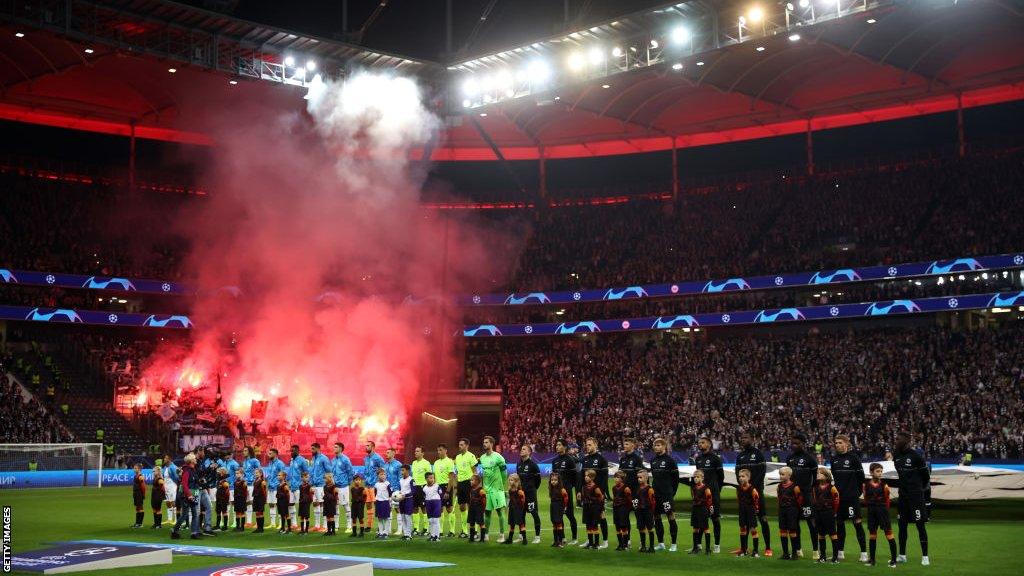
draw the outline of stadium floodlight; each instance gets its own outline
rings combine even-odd
[[[650,42],[650,48],[655,49],[659,48],[659,44],[657,40],[656,39],[652,39]]]
[[[876,19],[872,18],[871,18],[866,21],[868,24],[872,24],[876,23]]]
[[[471,107],[472,104],[471,100],[467,99],[464,99],[462,103],[464,108],[468,108]]]
[[[289,67],[293,67],[295,64],[295,59],[291,56],[287,56],[284,60],[284,65]]]
[[[588,54],[590,65],[597,66],[604,62],[605,58],[604,51],[600,47],[596,47],[591,48]]]
[[[87,48],[83,51],[87,54],[93,54],[94,52],[95,51],[91,48]]]
[[[612,56],[616,58],[622,57],[623,53],[623,52],[621,48],[617,46],[613,48],[612,52]]]
[[[794,33],[789,36],[789,40],[792,42],[796,42],[800,40],[800,38],[801,38],[799,34]]]
[[[672,69],[677,71],[682,69],[683,68],[683,64],[678,62],[672,65]]]
[[[787,3],[786,6],[786,11],[789,12],[793,12],[795,9],[794,5],[791,3]]]
[[[799,6],[804,9],[808,8],[810,4],[810,0],[799,0]]]
[[[765,51],[765,47],[763,46],[758,46],[756,49],[757,52],[761,52]]]
[[[672,30],[671,37],[674,43],[678,45],[684,44],[690,41],[691,37],[690,30],[683,26],[678,26]]]
[[[747,14],[747,19],[752,23],[758,23],[762,21],[764,17],[764,12],[762,8],[758,6],[753,6],[755,7],[750,8]]]
[[[476,81],[472,78],[467,78],[464,83],[462,87],[463,91],[466,96],[473,97],[477,95],[479,91],[479,87]]]
[[[583,69],[585,65],[585,61],[582,55],[578,52],[573,52],[568,59],[568,65],[570,69],[577,72]]]
[[[169,73],[173,74],[177,72],[177,69],[172,67],[173,68],[169,68],[168,71]]]
[[[18,38],[22,38],[26,35],[24,33],[20,32],[16,32],[15,35]]]
[[[232,85],[236,85],[239,83],[235,80],[229,80],[229,84]]]
[[[480,85],[481,92],[488,93],[492,91],[494,87],[495,78],[490,75],[486,75],[481,78]]]
[[[316,68],[316,62],[312,60],[308,60],[305,65],[306,70],[310,71],[314,71]]]
[[[603,89],[607,89],[610,88],[610,85],[608,84],[604,84],[601,86]]]

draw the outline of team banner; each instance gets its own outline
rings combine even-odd
[[[964,295],[857,303],[699,314],[572,322],[507,325],[492,324],[465,326],[462,333],[463,337],[483,337],[565,335],[610,332],[688,329],[716,326],[748,325],[841,319],[865,318],[949,311],[1006,308],[1017,305],[1024,306],[1024,291]]]
[[[760,290],[898,279],[1013,268],[1024,266],[1024,253],[999,255],[899,264],[772,275],[632,286],[568,291],[513,293],[496,293],[458,297],[457,304],[463,306],[477,306],[563,304],[718,293],[748,290]]]
[[[13,306],[0,305],[0,320],[6,320],[117,326],[164,328],[192,328],[193,324],[188,316],[87,310],[80,310],[64,308],[53,308]]]

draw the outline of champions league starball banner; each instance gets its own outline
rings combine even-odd
[[[516,293],[497,293],[459,297],[457,304],[461,306],[501,306],[556,304],[565,304],[706,294],[751,290],[777,289],[899,279],[1014,268],[1024,266],[1024,254],[1005,254],[910,263],[771,275],[631,286],[567,291]]]
[[[83,310],[64,308],[56,308],[9,306],[0,305],[0,320],[31,321],[40,322],[140,327],[187,329],[193,327],[191,319],[184,315],[173,315]]]
[[[897,300],[774,309],[751,310],[717,313],[572,322],[507,325],[486,324],[465,327],[462,332],[463,337],[497,337],[588,334],[593,333],[701,328],[713,326],[750,325],[843,319],[874,318],[890,316],[1024,306],[1024,291],[999,293],[975,294],[905,300]]]

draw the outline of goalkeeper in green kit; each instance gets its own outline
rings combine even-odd
[[[489,435],[483,438],[484,453],[479,457],[479,462],[483,475],[483,487],[486,493],[485,527],[489,533],[492,511],[497,511],[499,527],[499,536],[497,542],[502,543],[505,538],[505,517],[504,513],[507,506],[507,495],[506,490],[508,474],[505,461],[501,454],[494,451],[495,439]]]

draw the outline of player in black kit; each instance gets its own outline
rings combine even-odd
[[[595,483],[596,485],[606,497],[611,493],[608,490],[608,483],[609,469],[608,462],[598,450],[596,438],[588,437],[585,442],[585,448],[586,452],[582,459],[582,468],[585,470],[594,470],[596,474]],[[599,548],[603,549],[608,547],[608,522],[606,517],[602,515],[598,521],[601,533],[601,541]]]
[[[743,449],[737,457],[735,468],[737,474],[744,469],[750,471],[750,482],[763,498],[765,494],[764,487],[764,480],[766,473],[766,461],[763,454],[754,444],[754,433],[745,430],[740,437],[740,444]],[[766,506],[761,505],[758,518],[764,542],[765,550],[763,556],[772,558],[773,554],[770,543],[770,528],[767,517]]]
[[[801,509],[801,517],[807,524],[812,545],[812,549],[817,553],[817,533],[815,529],[813,514],[813,493],[812,489],[815,484],[818,466],[815,458],[806,448],[807,437],[803,433],[797,432],[791,437],[791,453],[786,463],[792,470],[792,481],[800,488],[800,492],[804,498]],[[802,549],[794,550],[794,555],[802,557]],[[799,523],[796,528],[796,535],[799,540]]]
[[[625,473],[624,482],[634,496],[639,493],[638,473],[644,466],[643,455],[642,451],[638,450],[638,444],[635,438],[627,438],[623,440],[623,452],[619,462],[619,470]],[[626,533],[626,549],[629,547],[630,534]],[[639,522],[639,516],[636,521]]]
[[[915,523],[920,539],[922,553],[922,565],[929,565],[927,532],[926,525],[928,518],[928,502],[930,498],[930,475],[927,465],[922,456],[911,447],[911,434],[905,430],[897,434],[895,441],[894,462],[899,479],[898,509],[899,521],[899,562],[906,562],[906,551],[909,523]]]
[[[673,502],[679,483],[678,463],[669,455],[667,442],[662,438],[656,438],[653,444],[655,456],[651,462],[651,474],[656,503],[654,511],[655,517],[655,531],[659,544],[653,549],[664,550],[664,526],[662,520],[662,515],[667,516],[672,544],[669,551],[676,551],[678,528],[673,509]]]
[[[560,439],[555,444],[557,455],[552,461],[552,472],[558,474],[561,483],[567,493],[568,500],[564,511],[569,521],[572,539],[567,545],[573,545],[577,543],[577,520],[575,514],[575,508],[574,491],[577,485],[576,459],[568,453],[566,441]]]
[[[525,495],[526,513],[533,516],[535,535],[533,542],[536,544],[540,542],[540,533],[541,529],[539,512],[537,500],[537,491],[541,483],[541,474],[538,464],[532,460],[532,448],[524,443],[520,451],[520,461],[516,468],[521,482],[521,487]]]
[[[831,466],[835,486],[839,492],[840,498],[840,507],[837,516],[837,528],[839,556],[840,561],[845,558],[844,551],[846,536],[846,520],[852,521],[860,549],[860,562],[868,561],[867,555],[865,534],[862,520],[860,498],[863,493],[865,477],[862,463],[857,455],[852,451],[849,437],[843,433],[835,437],[836,454],[832,461]]]
[[[713,553],[720,553],[721,526],[720,505],[720,495],[724,480],[724,471],[721,457],[712,451],[712,443],[708,437],[704,436],[698,440],[698,447],[702,453],[695,460],[696,468],[704,472],[705,483],[712,492],[713,502],[713,510],[710,517],[713,525],[714,544]]]

